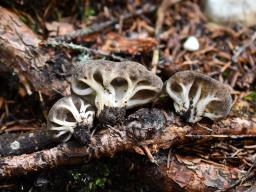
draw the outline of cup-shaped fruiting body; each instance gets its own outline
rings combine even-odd
[[[189,123],[194,123],[201,120],[204,116],[214,120],[226,117],[230,113],[232,103],[232,99],[229,87],[216,80],[212,78],[197,72],[191,71],[183,71],[177,73],[170,77],[166,83],[165,89],[169,96],[173,99],[175,111],[186,119]]]
[[[79,96],[91,95],[95,94],[95,105],[97,108],[97,113],[99,120],[108,123],[114,124],[124,117],[125,113],[125,109],[131,108],[148,103],[155,99],[159,92],[161,92],[163,84],[162,80],[157,76],[148,70],[142,65],[138,63],[129,61],[119,62],[115,62],[103,60],[96,60],[92,61],[87,60],[76,64],[71,83],[72,91]]]
[[[87,129],[91,128],[94,118],[95,112],[91,105],[77,96],[71,95],[73,96],[67,96],[62,98],[55,103],[50,110],[48,116],[47,123],[47,127],[53,134],[55,138],[59,138],[64,142],[68,141],[71,138],[75,128],[78,126],[80,127],[82,126],[86,129]]]

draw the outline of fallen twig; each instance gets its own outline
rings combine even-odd
[[[50,147],[54,146],[54,142],[52,136],[48,133],[46,129],[37,129],[36,131],[32,132],[25,133],[20,136],[18,136],[15,134],[4,134],[0,135],[0,157],[3,156],[8,156],[24,154],[25,153],[29,153],[44,149],[48,147]]]
[[[83,52],[100,56],[104,57],[109,58],[120,61],[124,61],[127,59],[115,55],[110,53],[110,54],[107,53],[102,51],[89,48],[79,45],[72,43],[73,42],[69,43],[56,41],[55,39],[51,39],[53,40],[49,40],[44,43],[45,46],[49,46],[56,47],[65,48],[75,50],[82,52]]]
[[[114,19],[98,24],[94,24],[84,29],[77,30],[63,36],[56,37],[48,40],[50,41],[54,40],[57,41],[63,41],[68,42],[76,38],[76,37],[89,35],[103,30],[116,23],[118,23],[119,19],[115,18]],[[145,13],[149,13],[155,11],[156,7],[155,5],[150,5],[146,4],[143,9],[139,9],[132,13],[127,13],[121,16],[122,20],[125,20],[130,18],[134,16],[138,16]]]
[[[252,35],[251,39],[242,46],[236,49],[233,54],[232,59],[233,62],[237,62],[238,60],[238,58],[245,50],[247,48],[252,44],[253,44],[256,39],[256,32]]]

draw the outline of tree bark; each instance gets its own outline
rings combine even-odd
[[[57,92],[63,93],[66,96],[69,92],[69,84],[66,77],[59,77],[54,70],[54,68],[61,68],[60,63],[55,63],[55,66],[50,64],[50,59],[51,55],[39,45],[41,40],[34,32],[23,23],[19,19],[19,17],[8,10],[0,6],[0,65],[0,71],[4,72],[8,71],[16,74],[19,78],[27,93],[27,94],[31,94],[35,91],[39,91],[44,94],[49,96],[53,96]],[[71,63],[65,63],[70,66],[68,66],[70,69]]]
[[[36,130],[37,131],[24,133],[18,136],[16,135],[18,134],[4,134],[0,135],[0,157],[18,155],[26,153],[30,153],[51,147],[53,147],[55,143],[52,137],[48,132],[46,129],[38,129]]]
[[[165,192],[182,191],[196,192],[201,191],[224,191],[234,185],[246,174],[235,167],[230,167],[226,165],[219,164],[210,161],[206,162],[199,158],[195,157],[188,157],[184,156],[174,155],[168,160],[166,155],[158,155],[158,165],[140,165],[139,171],[143,174],[143,177],[147,180],[151,181],[158,188]]]
[[[4,157],[0,158],[0,178],[18,175],[23,175],[27,173],[60,166],[81,163],[91,158],[99,158],[103,156],[112,156],[116,153],[122,151],[133,151],[141,154],[145,154],[147,153],[140,148],[147,146],[151,154],[153,154],[159,151],[159,149],[167,149],[174,145],[181,145],[181,144],[198,138],[207,141],[211,135],[214,137],[218,134],[220,138],[225,137],[235,138],[237,135],[230,136],[230,133],[237,134],[238,139],[243,133],[243,136],[256,137],[256,123],[249,120],[234,118],[230,118],[207,126],[213,131],[211,133],[207,130],[195,125],[193,126],[189,126],[181,122],[178,117],[173,116],[169,116],[165,126],[159,134],[154,135],[148,139],[139,141],[131,137],[130,130],[125,127],[116,127],[109,129],[109,128],[98,133],[93,137],[90,146],[82,146],[72,143],[61,144],[56,147],[36,152],[29,154],[25,154],[17,156]],[[202,135],[191,137],[195,133]]]

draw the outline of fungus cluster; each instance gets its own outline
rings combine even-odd
[[[48,129],[52,132],[55,138],[60,138],[64,141],[68,140],[73,136],[83,141],[79,143],[87,143],[82,137],[87,137],[88,131],[92,127],[95,115],[100,123],[106,125],[113,125],[124,122],[126,110],[135,107],[140,106],[153,101],[162,92],[163,82],[158,76],[149,71],[141,64],[134,62],[115,62],[103,60],[91,60],[76,63],[71,82],[72,95],[63,98],[56,102],[51,109],[48,116],[47,125]],[[201,120],[204,116],[214,120],[227,116],[231,108],[232,100],[229,88],[225,85],[205,75],[191,71],[185,71],[176,73],[166,81],[165,90],[173,100],[175,111],[189,122],[194,123]],[[159,110],[142,110],[129,116],[124,124],[134,134],[139,138],[148,135],[144,130],[154,133],[160,127],[164,126],[160,123],[159,125],[153,124],[159,120],[154,118],[159,116]],[[153,119],[143,119],[144,112]],[[146,124],[144,121],[150,122],[145,128],[141,126]],[[161,117],[159,122],[164,122]]]
[[[125,110],[151,102],[161,92],[163,84],[161,79],[148,70],[142,65],[138,63],[129,61],[123,62],[114,62],[102,60],[97,60],[92,62],[88,61],[77,63],[77,65],[72,79],[71,86],[74,93],[80,96],[86,96],[93,95],[95,96],[94,103],[97,109],[97,115],[100,121],[104,123],[115,124],[122,120],[125,115]]]
[[[126,110],[135,107],[148,103],[154,100],[162,90],[163,83],[160,78],[148,70],[141,64],[134,62],[115,62],[102,60],[85,61],[76,63],[72,77],[71,86],[73,96],[64,97],[55,103],[49,113],[47,126],[49,130],[54,131],[57,138],[63,135],[65,135],[64,141],[69,140],[74,132],[75,127],[79,127],[79,132],[81,132],[81,125],[88,127],[92,126],[94,115],[94,111],[90,104],[85,100],[87,99],[92,100],[91,104],[96,108],[96,114],[100,123],[108,125],[113,125],[124,121]]]

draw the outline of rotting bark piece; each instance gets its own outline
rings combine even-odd
[[[37,130],[33,132],[23,133],[22,135],[18,136],[15,134],[5,133],[7,134],[2,134],[0,137],[0,157],[3,156],[8,156],[19,155],[25,153],[29,153],[44,149],[48,147],[52,147],[54,142],[53,141],[52,137],[46,129],[37,129]]]
[[[98,120],[104,123],[109,123],[110,121],[112,126],[125,118],[120,115],[125,114],[125,110],[148,103],[154,100],[159,93],[161,92],[163,84],[160,78],[149,71],[142,65],[138,63],[129,61],[119,62],[115,62],[104,60],[89,60],[85,61],[82,61],[76,64],[74,73],[72,77],[71,87],[74,93],[81,96],[95,95],[95,105],[97,108],[97,117],[104,117]],[[116,115],[119,118],[115,118]]]
[[[126,111],[125,107],[117,108],[119,107],[112,107],[104,106],[104,108],[100,114],[98,115],[98,119],[102,122],[103,122],[108,125],[114,125],[120,122],[123,122],[124,120],[125,114],[126,116]]]
[[[204,116],[214,120],[226,117],[229,113],[231,109],[232,101],[231,92],[229,87],[216,80],[209,77],[200,73],[192,71],[183,71],[177,73],[169,78],[166,84],[165,89],[169,96],[173,99],[175,111],[183,117],[190,123],[194,123],[201,120]]]
[[[56,67],[51,66],[46,62],[50,59],[50,55],[40,46],[39,47],[40,39],[30,28],[20,21],[19,17],[10,11],[0,6],[0,45],[0,71],[8,71],[16,73],[25,89],[27,94],[31,94],[35,91],[39,91],[45,95],[52,96],[56,94],[56,92],[60,92],[65,95],[69,93],[68,89],[69,85],[65,78],[58,78],[54,70]],[[66,64],[71,66],[70,64]],[[64,67],[68,68],[67,66]]]
[[[144,173],[144,177],[150,180],[157,186],[166,192],[181,191],[197,192],[200,191],[224,191],[230,187],[245,175],[246,173],[234,167],[230,167],[226,165],[217,164],[217,163],[209,161],[206,162],[202,159],[195,157],[186,157],[173,154],[169,161],[166,154],[159,154],[157,157],[158,166],[154,166],[150,165],[145,166],[141,165],[139,171]],[[166,167],[168,163],[169,167]]]
[[[128,117],[126,121],[126,125],[128,134],[134,139],[138,141],[149,139],[156,136],[157,135],[161,134],[162,129],[165,127],[166,121],[164,114],[158,109],[155,108],[151,109],[146,109],[144,108],[137,111],[129,116]]]
[[[82,143],[86,142],[81,140],[84,139],[78,135],[80,134],[84,134],[81,128],[84,128],[86,133],[92,127],[94,119],[95,112],[91,105],[87,102],[79,97],[74,95],[70,95],[72,96],[67,96],[62,98],[59,100],[54,104],[49,112],[47,122],[47,127],[51,132],[55,138],[59,140],[60,137],[63,142],[64,142],[68,141],[72,136],[77,126],[76,134],[75,134],[77,138],[81,138],[79,139]]]

